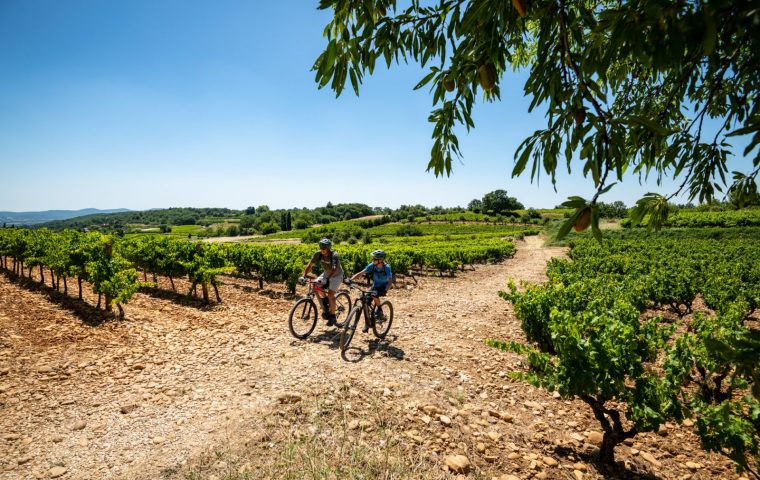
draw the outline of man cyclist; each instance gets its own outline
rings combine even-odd
[[[303,276],[306,277],[316,263],[318,262],[322,265],[323,272],[316,280],[326,287],[327,293],[326,299],[323,292],[318,292],[323,306],[323,318],[328,319],[327,326],[335,325],[336,317],[335,313],[336,309],[335,294],[339,289],[344,277],[344,272],[342,268],[338,254],[331,249],[332,242],[329,238],[324,238],[318,242],[319,250],[314,254],[305,268]]]
[[[380,297],[385,296],[390,282],[392,278],[392,273],[390,265],[385,262],[386,252],[382,250],[377,250],[372,253],[372,262],[366,266],[363,270],[353,275],[349,280],[354,281],[358,276],[371,275],[373,283],[371,290],[371,294],[375,305],[375,316],[380,320],[384,320],[385,316],[380,308]],[[363,330],[364,334],[368,332],[369,327],[366,322]]]

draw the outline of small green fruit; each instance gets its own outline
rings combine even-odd
[[[497,73],[495,68],[491,63],[481,65],[478,69],[478,74],[479,82],[482,88],[487,91],[491,91],[494,87],[496,83]]]

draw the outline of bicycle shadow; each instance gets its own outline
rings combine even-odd
[[[312,343],[322,344],[326,344],[329,348],[334,350],[339,348],[340,338],[342,329],[333,327],[325,327],[328,329],[323,331],[317,335],[313,335],[308,338],[308,341]]]
[[[405,351],[391,344],[399,337],[396,335],[389,335],[384,339],[373,338],[367,342],[367,348],[365,349],[354,343],[341,354],[342,360],[352,363],[357,363],[367,357],[372,356],[379,352],[392,359],[396,360],[403,361],[405,357]]]

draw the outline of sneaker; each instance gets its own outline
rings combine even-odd
[[[336,316],[334,315],[329,315],[328,317],[327,326],[334,326],[336,322]]]
[[[329,314],[325,311],[324,310],[321,314],[322,319],[328,320],[329,318]]]
[[[376,320],[377,319],[382,321],[386,320],[386,317],[384,313],[380,310],[376,310],[375,313]]]

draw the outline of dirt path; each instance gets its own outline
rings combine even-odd
[[[241,282],[231,281],[221,287],[223,304],[207,308],[184,304],[171,296],[138,294],[127,307],[128,320],[89,327],[69,308],[50,300],[47,290],[22,288],[0,274],[0,447],[0,479],[33,478],[156,478],[174,471],[244,419],[252,419],[274,408],[284,393],[304,397],[327,396],[345,385],[384,399],[390,407],[409,411],[410,422],[420,422],[421,442],[434,456],[464,449],[473,441],[492,435],[488,451],[469,454],[476,465],[490,473],[517,472],[520,478],[572,478],[575,456],[558,459],[558,466],[540,462],[560,444],[582,450],[595,423],[584,406],[506,379],[507,372],[520,366],[520,359],[485,346],[483,338],[523,339],[509,305],[495,294],[506,287],[506,278],[542,282],[547,259],[564,254],[561,248],[544,248],[539,237],[525,237],[515,257],[500,264],[481,266],[452,278],[423,277],[415,288],[393,290],[391,296],[397,312],[388,341],[376,342],[367,334],[358,334],[344,362],[337,348],[337,331],[320,324],[308,341],[296,341],[287,333],[286,317],[292,301],[277,291],[266,295]],[[647,435],[623,452],[637,465],[639,451],[661,449],[676,463],[679,455],[691,455],[693,434],[678,430],[680,448],[664,448],[665,437]],[[416,413],[425,405],[438,405],[462,428],[444,435],[430,418]],[[665,479],[693,472],[667,465]],[[721,475],[727,472],[725,463],[709,459]],[[584,478],[598,478],[591,468],[583,466]]]

